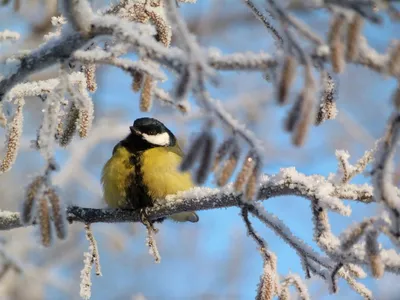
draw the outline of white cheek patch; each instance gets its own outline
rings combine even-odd
[[[143,138],[148,142],[152,144],[162,146],[166,146],[170,144],[170,137],[168,133],[166,132],[163,133],[155,135],[150,135],[143,133],[142,134]]]

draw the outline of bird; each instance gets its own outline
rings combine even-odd
[[[194,186],[189,172],[180,172],[179,167],[184,155],[174,135],[163,123],[156,119],[147,117],[136,119],[130,128],[130,133],[114,146],[111,158],[106,162],[102,170],[101,180],[103,189],[104,200],[110,208],[118,208],[139,210],[144,225],[152,227],[153,222],[163,222],[165,217],[151,222],[147,219],[146,210],[161,201],[167,201],[165,196],[188,190]],[[198,222],[199,218],[196,212],[180,212],[167,217],[178,222]]]

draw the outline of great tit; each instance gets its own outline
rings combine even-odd
[[[164,124],[153,118],[138,118],[130,128],[130,134],[116,145],[113,150],[112,155],[103,168],[101,180],[103,186],[104,198],[109,207],[115,208],[144,209],[151,207],[158,201],[164,201],[166,196],[190,189],[194,185],[188,172],[179,172],[179,166],[183,157],[183,153],[178,144],[175,136]],[[169,217],[177,222],[198,222],[199,218],[195,212],[182,212]]]

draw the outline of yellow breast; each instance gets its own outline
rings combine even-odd
[[[143,180],[144,185],[147,187],[149,196],[153,199],[163,199],[168,195],[175,194],[180,191],[184,191],[190,189],[193,185],[190,174],[186,172],[183,173],[178,170],[182,157],[168,148],[162,147],[150,149],[144,152],[141,159]]]
[[[134,171],[134,166],[129,162],[130,154],[126,148],[122,147],[118,147],[113,155],[104,166],[101,179],[103,186],[104,199],[109,206],[115,208],[119,207],[121,208],[126,207],[128,203],[126,197],[126,190],[128,183],[130,174]]]

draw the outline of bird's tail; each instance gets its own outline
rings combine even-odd
[[[171,215],[172,216],[168,217],[177,222],[190,222],[195,223],[199,221],[199,219],[198,215],[194,212],[181,212],[183,213],[179,213]]]

